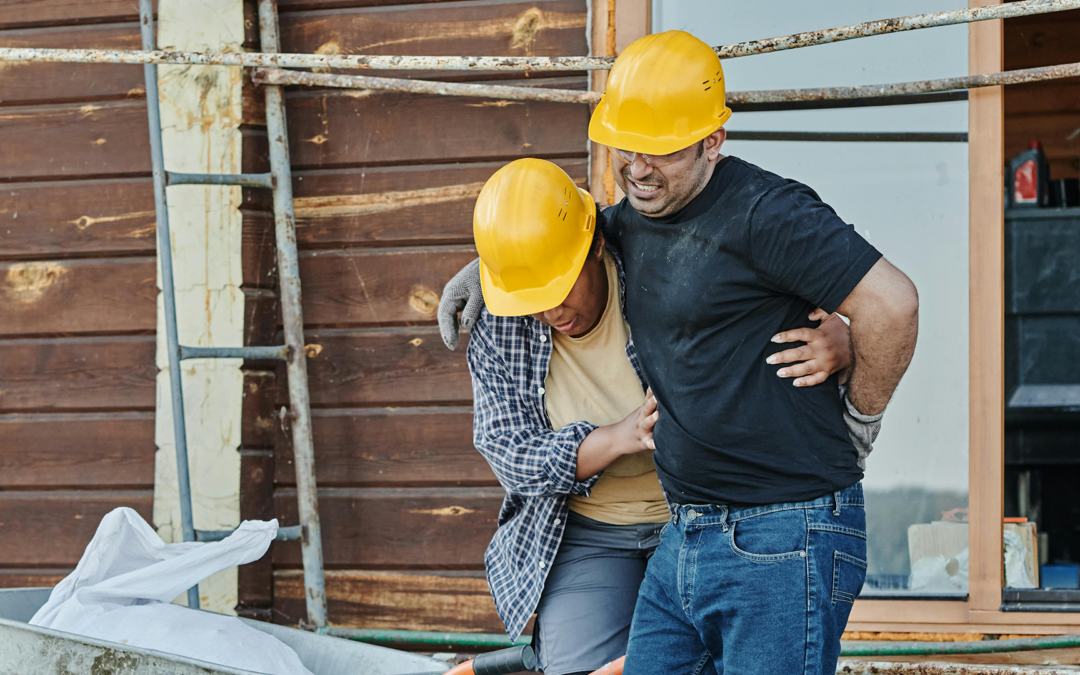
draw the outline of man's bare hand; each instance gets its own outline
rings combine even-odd
[[[659,416],[656,400],[650,388],[647,392],[645,400],[640,407],[617,424],[619,439],[617,448],[621,454],[631,454],[646,450],[656,450],[652,433]]]
[[[578,446],[577,465],[575,475],[577,480],[582,481],[602,471],[621,456],[655,449],[653,430],[659,416],[656,400],[650,388],[642,405],[621,421],[594,429]]]
[[[823,309],[817,309],[809,315],[809,320],[822,321],[817,328],[802,328],[781,332],[774,336],[771,341],[777,343],[803,342],[807,344],[771,355],[766,359],[768,364],[797,364],[778,370],[777,375],[782,378],[796,378],[792,384],[797,387],[814,386],[823,383],[832,373],[841,372],[840,383],[846,382],[848,370],[851,362],[850,332],[846,323],[836,314],[827,314]]]

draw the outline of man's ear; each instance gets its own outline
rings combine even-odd
[[[705,151],[708,161],[714,161],[719,158],[722,145],[726,139],[726,129],[722,127],[711,134],[704,139],[704,143]]]
[[[598,232],[596,235],[596,239],[594,248],[592,253],[598,257],[602,257],[602,255],[605,249],[605,240],[604,236],[602,232]]]

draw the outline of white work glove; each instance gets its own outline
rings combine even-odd
[[[459,330],[471,330],[478,319],[484,306],[479,269],[480,261],[478,257],[460,270],[444,287],[437,314],[441,336],[445,345],[451,350],[455,350],[460,341]],[[460,329],[457,314],[461,313]]]
[[[884,412],[873,415],[866,415],[858,411],[851,402],[847,394],[848,386],[841,386],[840,391],[845,405],[844,418],[851,439],[858,454],[858,466],[865,471],[866,467],[866,459],[873,449],[872,445],[879,433]]]

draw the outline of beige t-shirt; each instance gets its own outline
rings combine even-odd
[[[623,319],[616,268],[609,255],[605,260],[608,283],[608,299],[600,321],[594,329],[580,338],[573,338],[553,331],[553,349],[548,376],[545,383],[547,412],[553,428],[557,430],[569,423],[581,420],[601,426],[619,422],[645,402],[641,384],[626,355],[625,349],[630,329]],[[569,496],[569,509],[597,521],[613,524],[659,523],[668,520],[669,514],[654,465],[651,450],[620,457],[605,470],[592,489],[590,497]]]

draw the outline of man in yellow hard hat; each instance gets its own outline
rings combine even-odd
[[[670,31],[637,40],[618,57],[590,125],[590,139],[610,146],[615,179],[628,196],[606,212],[605,237],[625,261],[625,312],[660,414],[654,430],[656,470],[667,495],[677,506],[650,564],[637,601],[626,665],[626,673],[727,672],[741,675],[834,672],[842,632],[867,570],[860,458],[847,432],[850,420],[870,421],[880,416],[909,364],[917,338],[918,298],[914,285],[808,187],[721,153],[729,111],[724,102],[724,77],[716,52],[686,32]],[[761,348],[773,333],[810,326],[807,317],[815,306],[849,317],[855,362],[846,395],[838,396],[836,386],[785,387],[773,366],[775,347]],[[446,290],[451,307],[469,284],[457,278]]]
[[[496,608],[512,640],[516,640],[534,611],[539,615],[533,637],[541,669],[548,675],[588,673],[625,653],[637,594],[661,527],[670,517],[652,458],[656,402],[644,385],[635,347],[623,312],[625,289],[622,264],[616,252],[606,248],[593,198],[556,165],[540,159],[520,159],[498,170],[482,188],[474,212],[474,236],[479,253],[478,276],[486,307],[472,333],[467,352],[474,393],[474,441],[507,492],[497,530],[484,558]],[[818,329],[805,328],[781,339],[806,341],[808,346],[780,355],[780,361],[802,360],[820,381],[849,364],[849,334],[841,319],[831,319]]]

